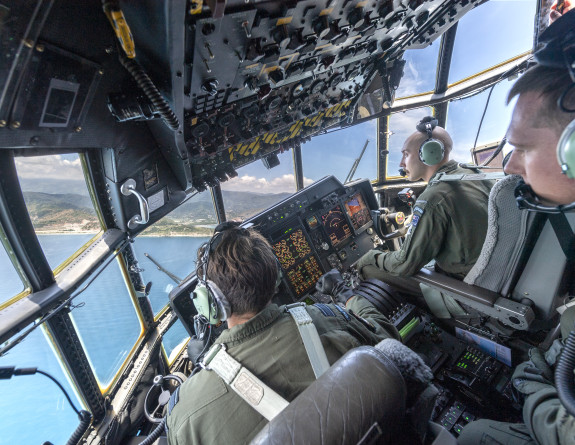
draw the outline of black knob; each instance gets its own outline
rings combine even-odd
[[[329,27],[329,20],[327,15],[325,16],[321,16],[317,18],[314,22],[312,26],[314,31],[319,38],[322,39],[328,34],[330,30]]]
[[[257,79],[254,77],[247,77],[244,83],[244,87],[248,89],[253,92],[257,92],[259,90],[258,83]]]
[[[287,49],[293,50],[296,51],[301,49],[306,43],[306,42],[302,37],[302,30],[300,29],[295,31],[291,34],[289,42],[287,45]]]
[[[275,84],[284,80],[285,76],[284,77],[284,72],[281,68],[277,68],[269,73],[268,76],[271,81]]]
[[[285,25],[281,25],[277,27],[271,32],[271,34],[274,40],[280,47],[284,48],[290,43],[290,39],[287,32],[286,27]]]
[[[201,89],[205,92],[211,96],[213,96],[217,94],[217,90],[219,83],[216,79],[212,79],[205,82],[201,85]]]
[[[248,60],[256,62],[260,60],[264,55],[264,53],[260,46],[260,44],[259,39],[254,39],[249,41],[247,49],[245,58]]]
[[[352,10],[348,16],[348,22],[354,29],[356,26],[360,26],[363,24],[364,20],[364,13],[363,8],[359,7],[357,7]]]

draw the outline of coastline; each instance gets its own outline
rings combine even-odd
[[[212,234],[187,233],[183,232],[181,233],[175,232],[171,232],[173,233],[165,234],[154,233],[150,234],[139,234],[136,236],[141,237],[196,237],[200,238],[207,237],[211,237]],[[96,236],[100,232],[66,231],[36,231],[36,235],[87,235]]]

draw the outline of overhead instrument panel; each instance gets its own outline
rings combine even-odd
[[[193,47],[183,74],[184,104],[186,111],[184,126],[185,143],[191,160],[194,187],[200,190],[234,176],[237,168],[257,159],[264,159],[299,145],[320,132],[352,123],[359,116],[365,117],[382,110],[385,102],[391,102],[403,69],[402,52],[407,48],[424,48],[474,5],[473,1],[457,2],[441,0],[397,1],[387,0],[361,1],[337,0],[313,1],[211,2],[218,11],[198,8],[191,16],[187,39]]]
[[[0,57],[0,147],[41,149],[58,146],[76,149],[102,147],[128,147],[147,142],[146,150],[160,150],[183,191],[202,191],[236,176],[238,168],[260,159],[269,166],[277,165],[277,154],[301,145],[312,137],[375,115],[390,105],[404,70],[403,51],[428,46],[483,0],[281,0],[234,0],[190,1],[124,0],[104,3],[114,6],[118,29],[113,29],[99,1],[4,0],[0,9],[0,26],[4,45]],[[119,169],[123,180],[136,172]],[[90,29],[90,40],[84,37]],[[123,36],[118,42],[116,32]]]

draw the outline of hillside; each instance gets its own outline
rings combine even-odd
[[[100,230],[98,221],[89,196],[72,193],[48,193],[29,191],[23,194],[35,229],[39,232],[94,232]],[[216,224],[210,193],[202,193],[192,198],[153,226],[143,232],[147,235],[173,235],[210,236],[213,230],[209,227]],[[244,219],[261,211],[289,196],[289,193],[269,194],[223,191],[226,213],[229,219]]]

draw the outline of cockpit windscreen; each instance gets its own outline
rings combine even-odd
[[[356,193],[349,199],[344,203],[346,212],[350,219],[355,230],[357,230],[362,227],[370,221],[370,212],[364,201],[363,197],[360,193]]]
[[[289,229],[287,234],[283,236],[280,240],[273,243],[272,247],[293,290],[298,298],[302,296],[312,288],[323,273],[319,264],[316,258],[312,253],[312,249],[305,236],[302,229]]]
[[[341,206],[337,205],[328,212],[321,216],[321,220],[333,246],[335,247],[353,234],[348,224],[343,211],[342,212]]]

